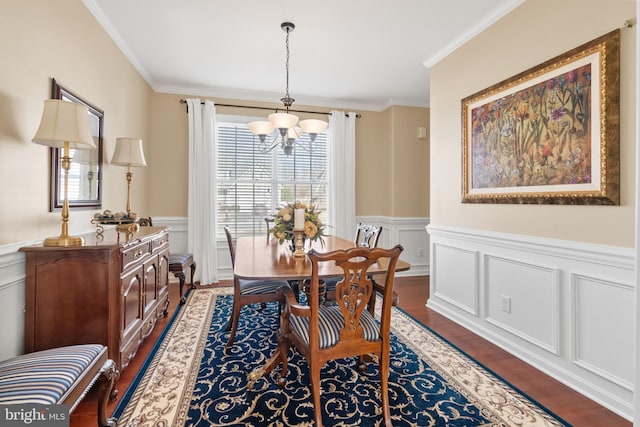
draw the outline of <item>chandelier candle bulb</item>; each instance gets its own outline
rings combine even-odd
[[[304,229],[304,209],[300,208],[296,208],[294,212],[294,230],[299,231],[305,230]]]

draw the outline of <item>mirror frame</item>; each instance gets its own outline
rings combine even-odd
[[[52,99],[67,99],[85,105],[90,113],[98,118],[98,140],[97,144],[98,156],[98,166],[96,174],[97,184],[97,194],[95,199],[75,200],[68,200],[69,209],[101,209],[102,203],[103,137],[104,112],[96,107],[90,104],[67,89],[57,83],[55,79],[52,79]],[[63,176],[61,166],[62,148],[51,148],[51,161],[50,212],[62,210],[63,201],[59,190]]]

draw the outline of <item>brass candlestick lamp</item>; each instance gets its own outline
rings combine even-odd
[[[116,145],[113,157],[112,156],[111,164],[119,165],[128,167],[128,170],[126,174],[127,186],[127,199],[126,212],[129,217],[131,214],[131,189],[132,173],[131,168],[134,167],[146,166],[146,162],[143,150],[142,140],[137,138],[120,137],[116,139]]]
[[[70,149],[80,150],[96,148],[89,126],[88,109],[83,105],[58,99],[44,100],[44,107],[40,125],[32,141],[34,143],[55,148],[63,148],[63,153],[61,159],[61,165],[64,172],[64,187],[63,191],[64,197],[62,211],[62,227],[60,236],[45,239],[42,245],[63,247],[74,246],[81,246],[85,240],[79,236],[70,236],[68,227],[69,215],[68,190],[68,175],[72,160],[69,154]]]

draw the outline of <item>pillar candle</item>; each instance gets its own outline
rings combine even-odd
[[[304,209],[300,208],[296,208],[294,214],[294,230],[299,231],[300,231],[304,230]]]

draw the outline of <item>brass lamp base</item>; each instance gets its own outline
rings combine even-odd
[[[42,246],[49,247],[65,247],[84,246],[84,238],[80,236],[59,236],[57,237],[50,237],[45,239]]]

